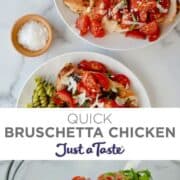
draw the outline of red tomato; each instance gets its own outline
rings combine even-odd
[[[160,29],[158,29],[158,31],[154,34],[149,36],[148,38],[150,42],[155,41],[160,37]]]
[[[160,0],[159,3],[164,7],[162,8],[169,9],[170,5],[170,0]]]
[[[55,96],[52,98],[52,99],[55,104],[59,106],[62,105],[63,105],[63,101],[59,98]]]
[[[138,8],[139,11],[143,11],[148,12],[154,9],[155,7],[156,9],[157,4],[156,0],[150,0],[146,1],[148,0],[143,0],[139,7]]]
[[[141,22],[146,22],[148,17],[148,13],[145,11],[140,11],[139,13],[139,17]]]
[[[93,73],[93,75],[100,85],[106,90],[108,90],[110,85],[109,80],[104,74],[100,73]]]
[[[80,35],[82,35],[82,36],[87,34],[89,30],[90,26],[90,20],[89,16],[85,15],[81,15],[81,17],[80,15],[76,22],[76,26],[80,31]]]
[[[69,107],[75,107],[73,99],[70,93],[66,90],[61,90],[56,93],[57,95],[61,100],[69,105]]]
[[[97,94],[98,93],[93,93],[89,91],[88,90],[83,83],[84,82],[79,82],[77,86],[77,89],[79,93],[81,93],[85,92],[87,96],[93,99],[95,99]]]
[[[91,23],[90,29],[91,33],[95,36],[93,37],[97,37],[100,38],[105,36],[105,31],[101,23],[102,22],[100,22],[96,20],[92,20]]]
[[[146,22],[148,18],[148,14],[149,12],[153,12],[154,14],[154,10],[157,8],[157,4],[156,0],[151,0],[147,1],[146,0],[142,1],[141,5],[138,7],[140,20],[142,22]]]
[[[107,9],[111,7],[111,0],[103,0],[103,1],[105,5],[105,9]]]
[[[82,83],[83,81],[84,86],[87,90],[88,92],[97,94],[98,93],[100,92],[100,86],[99,85],[95,80],[94,76],[91,74],[93,73],[87,72],[83,75]]]
[[[91,19],[91,20],[95,20],[101,22],[103,17],[103,16],[99,14],[93,13]]]
[[[85,180],[87,179],[83,176],[76,176],[71,179],[73,180]]]
[[[130,86],[130,81],[128,77],[123,74],[119,74],[115,75],[112,79],[117,82],[121,84],[125,87]]]
[[[146,39],[146,35],[138,30],[132,30],[134,31],[130,31],[126,32],[126,37],[130,37],[138,39]]]
[[[153,35],[157,33],[158,30],[159,32],[159,27],[157,22],[156,21],[152,21],[154,22],[151,22],[147,24],[140,28],[140,32],[141,32],[147,35]]]
[[[94,71],[104,73],[108,72],[107,71],[107,70],[105,66],[104,64],[103,66],[103,64],[99,62],[93,61],[82,60],[78,65],[78,67],[84,70],[90,71]]]
[[[137,9],[138,7],[138,5],[137,0],[130,0],[130,8],[133,9]]]

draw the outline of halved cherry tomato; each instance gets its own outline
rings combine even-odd
[[[112,79],[117,82],[121,84],[126,88],[128,86],[130,86],[130,81],[128,77],[126,75],[122,74],[119,74],[115,75]]]
[[[71,95],[68,91],[64,89],[64,90],[57,91],[56,95],[64,102],[68,104],[69,107],[75,107],[75,105],[73,99]]]
[[[126,32],[126,37],[130,37],[138,39],[146,39],[146,35],[138,30],[132,30],[134,31],[130,31]]]
[[[82,81],[84,85],[84,86],[87,90],[88,92],[98,94],[96,93],[100,93],[100,87],[98,83],[96,81],[93,75],[91,74],[93,73],[87,72],[83,75]]]
[[[90,19],[88,15],[83,15],[79,16],[79,17],[76,22],[76,26],[80,31],[80,35],[82,35],[82,36],[87,34],[89,30],[90,26]]]
[[[90,71],[94,71],[104,73],[108,72],[107,71],[107,70],[105,66],[104,64],[103,66],[103,64],[99,62],[93,61],[82,60],[78,65],[78,67],[84,70]]]
[[[100,22],[96,20],[92,20],[91,23],[90,30],[91,32],[94,36],[95,37],[101,38],[105,36],[105,31],[101,23],[102,22]]]
[[[141,32],[147,35],[152,35],[156,34],[159,30],[159,27],[157,22],[156,21],[152,21],[154,22],[151,22],[145,25],[140,28],[140,32]]]
[[[101,73],[93,73],[93,75],[100,85],[106,90],[108,90],[110,85],[109,80],[106,76],[107,75],[105,75]]]
[[[71,179],[73,180],[85,180],[87,179],[83,176],[76,176]]]

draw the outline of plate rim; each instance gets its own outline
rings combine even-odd
[[[85,38],[81,36],[73,30],[73,29],[68,23],[65,19],[58,6],[58,0],[53,0],[55,5],[55,8],[59,16],[63,21],[64,23],[73,34],[79,39],[80,39],[85,42],[88,43],[88,44],[101,49],[113,51],[122,51],[126,52],[127,51],[138,50],[150,47],[154,45],[159,43],[159,42],[167,37],[180,22],[180,11],[176,18],[175,21],[166,33],[160,36],[158,40],[151,42],[148,43],[144,45],[138,47],[132,48],[117,48],[105,47],[101,45],[94,43]]]
[[[93,56],[99,56],[110,59],[113,62],[115,62],[119,64],[125,69],[132,73],[133,76],[137,79],[141,86],[143,91],[145,92],[145,94],[147,101],[147,106],[145,107],[140,107],[143,108],[148,108],[152,107],[151,101],[147,92],[146,87],[145,89],[144,85],[135,73],[129,68],[125,65],[119,60],[110,56],[101,53],[90,51],[70,51],[72,52],[63,53],[53,57],[43,63],[32,71],[26,79],[22,87],[19,92],[19,95],[18,95],[15,107],[20,108],[19,106],[19,102],[23,91],[26,86],[26,85],[33,75],[44,66],[45,66],[50,63],[54,61],[55,59],[59,58],[59,59],[64,56],[71,56],[79,54],[91,54]]]

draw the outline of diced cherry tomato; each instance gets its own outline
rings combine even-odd
[[[54,96],[52,99],[55,104],[59,106],[62,105],[63,105],[63,101],[58,97]]]
[[[151,22],[147,24],[140,28],[140,32],[141,32],[147,35],[153,35],[157,33],[158,30],[159,32],[159,27],[157,22],[156,21],[152,21],[154,22]]]
[[[170,0],[160,0],[159,2],[162,6],[163,8],[168,9],[169,9],[170,5]]]
[[[103,1],[105,5],[105,9],[107,9],[111,7],[111,0],[103,0]]]
[[[98,83],[96,81],[93,75],[91,74],[93,73],[87,72],[83,75],[82,81],[84,85],[88,92],[95,93],[96,93],[96,94],[100,92],[100,87]]]
[[[101,73],[93,73],[93,75],[100,85],[106,90],[108,90],[110,85],[109,80],[106,76],[107,75],[105,75]]]
[[[92,20],[98,21],[101,22],[103,17],[103,16],[99,14],[93,13],[91,19]]]
[[[130,8],[133,9],[137,9],[138,7],[138,5],[137,0],[130,0]]]
[[[145,11],[140,11],[139,13],[139,17],[141,22],[146,22],[148,17],[148,13]]]
[[[91,23],[90,30],[91,32],[94,36],[95,37],[101,38],[105,36],[105,31],[101,23],[102,22],[100,22],[96,20],[92,20]]]
[[[82,36],[87,34],[89,30],[90,26],[90,19],[88,15],[83,15],[79,16],[79,17],[76,22],[76,26],[80,31],[80,35],[82,35]]]
[[[138,8],[139,12],[140,21],[142,22],[146,22],[148,18],[148,13],[153,11],[157,8],[157,4],[156,0],[152,0],[146,1],[145,0],[143,1],[142,2]]]
[[[95,99],[97,94],[98,93],[94,93],[90,91],[88,91],[88,90],[85,86],[83,82],[79,82],[77,86],[77,91],[80,93],[84,93],[85,91],[86,95],[86,96],[91,97],[89,98]]]
[[[68,104],[69,107],[75,107],[75,105],[72,97],[70,93],[66,90],[59,90],[61,91],[57,91],[57,93],[56,93],[59,98],[64,102]]]
[[[130,81],[128,77],[126,75],[122,74],[119,74],[115,75],[112,79],[117,82],[121,84],[126,88],[128,86],[130,86]]]
[[[148,38],[150,42],[155,41],[160,37],[160,29],[158,29],[158,31],[154,34],[149,36]]]
[[[160,19],[165,15],[161,13],[160,13],[158,8],[156,8],[155,7],[154,12],[149,13],[149,19],[150,23],[152,21],[158,20],[159,22],[159,18]]]
[[[155,7],[156,9],[157,4],[156,0],[150,0],[146,1],[148,0],[143,0],[139,7],[138,8],[139,11],[143,11],[147,12],[152,11]]]
[[[71,179],[73,180],[85,180],[87,179],[83,176],[76,176]]]
[[[138,39],[146,39],[146,35],[138,30],[132,30],[134,31],[130,31],[126,32],[126,37],[130,37]]]
[[[103,64],[99,62],[93,61],[82,60],[78,65],[78,67],[84,70],[90,71],[94,71],[104,73],[108,72],[107,71],[107,70],[105,66],[104,64],[103,66]]]

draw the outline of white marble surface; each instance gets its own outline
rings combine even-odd
[[[89,45],[72,34],[59,17],[54,6],[53,0],[38,0],[34,1],[26,0],[7,0],[5,1],[1,0],[0,13],[0,57],[0,107],[14,107],[19,93],[27,78],[33,71],[43,63],[52,57],[53,57],[62,53],[73,51],[94,51],[106,54],[116,58],[122,62],[127,66],[140,78],[147,90],[153,107],[180,107],[180,98],[179,94],[180,90],[180,30],[180,24],[163,40],[155,45],[144,49],[130,51],[128,52],[113,52],[96,48]],[[18,17],[29,13],[36,13],[42,15],[47,18],[54,28],[54,39],[52,47],[47,53],[40,57],[34,58],[30,58],[24,57],[15,51],[11,44],[10,35],[11,29],[13,24]]]

